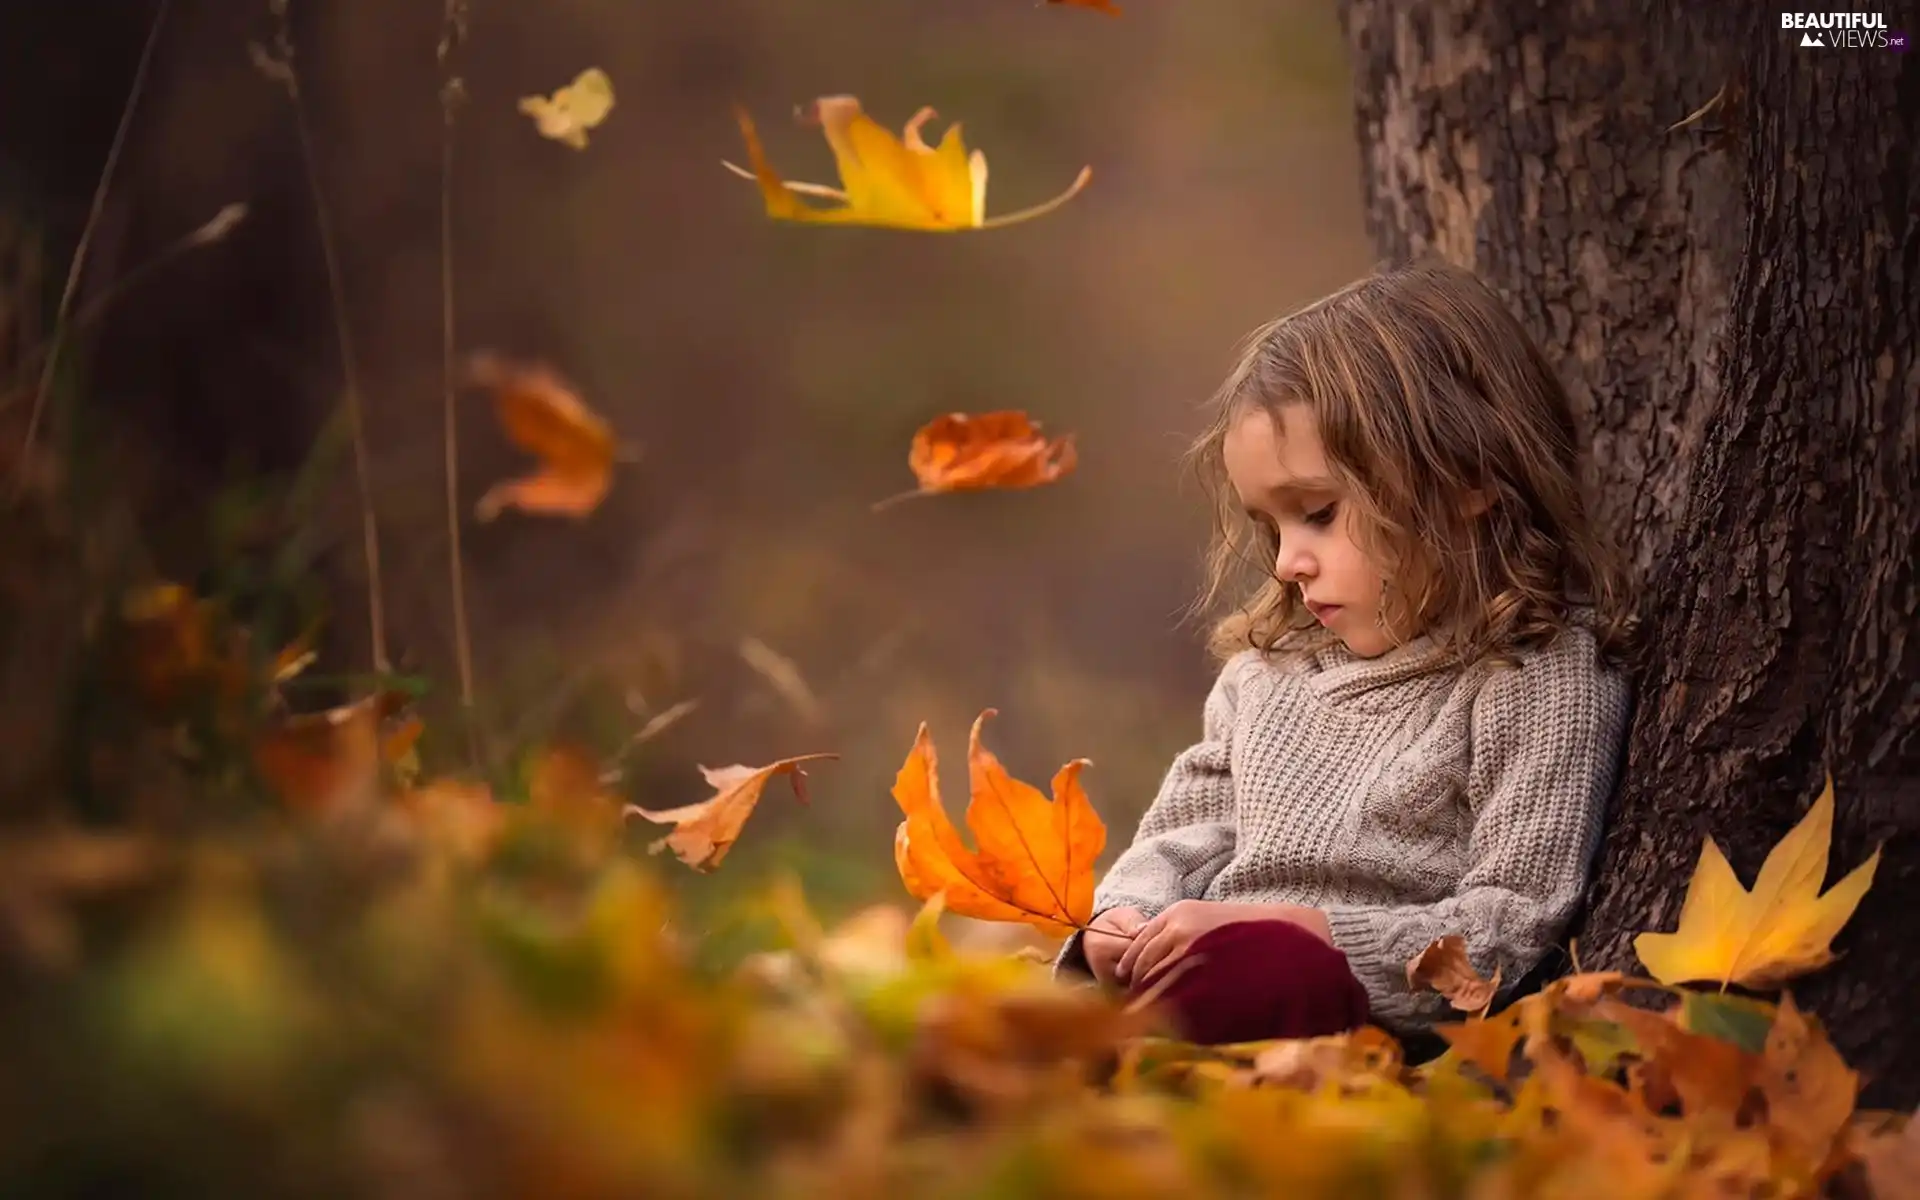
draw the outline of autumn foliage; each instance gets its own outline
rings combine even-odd
[[[716,962],[713,927],[674,902],[675,878],[722,868],[777,779],[809,804],[809,766],[838,757],[826,750],[700,770],[712,795],[664,808],[628,795],[619,773],[577,745],[544,743],[432,777],[421,771],[413,694],[382,670],[309,704],[293,687],[316,659],[310,632],[273,640],[181,583],[135,585],[114,605],[102,653],[139,715],[103,760],[142,791],[147,763],[176,766],[192,786],[121,821],[67,822],[0,838],[0,1194],[671,1197],[1554,1197],[1907,1196],[1920,1191],[1920,1135],[1902,1115],[1857,1109],[1862,1080],[1782,987],[1833,959],[1832,943],[1872,883],[1878,852],[1825,892],[1833,809],[1831,783],[1746,889],[1711,840],[1705,845],[1676,929],[1643,933],[1635,947],[1651,978],[1582,970],[1517,998],[1475,970],[1462,937],[1442,936],[1406,964],[1407,987],[1440,992],[1458,1013],[1429,1057],[1374,1026],[1336,1037],[1207,1047],[1177,1040],[1149,996],[1131,1002],[1051,974],[1047,946],[1008,952],[968,947],[981,922],[1011,923],[1054,943],[1088,924],[1108,832],[1072,759],[1041,790],[1012,776],[972,725],[962,825],[945,808],[933,737],[922,723],[893,782],[895,868],[916,908],[881,902],[826,924],[790,877],[760,889],[735,915],[758,932],[753,951]],[[986,157],[952,124],[929,146],[923,107],[894,135],[849,96],[823,96],[801,110],[832,150],[840,186],[788,181],[774,169],[748,112],[735,113],[761,206],[777,222],[955,233],[1012,225],[1058,210],[1088,184],[1088,167],[1050,201],[989,218]],[[469,364],[504,433],[535,465],[486,491],[473,516],[590,519],[607,498],[624,451],[610,423],[553,367],[482,354]],[[907,450],[917,496],[1042,488],[1076,469],[1074,435],[1050,436],[1023,410],[935,416]],[[540,136],[579,152],[614,111],[612,79],[594,67],[518,105]],[[884,781],[835,779],[829,804],[884,807]],[[1111,0],[1048,0],[1116,16]]]

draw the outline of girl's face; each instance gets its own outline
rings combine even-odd
[[[1384,576],[1355,540],[1358,513],[1328,467],[1322,443],[1310,411],[1302,404],[1281,405],[1278,418],[1261,407],[1248,410],[1227,430],[1223,447],[1225,466],[1233,486],[1250,517],[1276,534],[1279,546],[1274,567],[1278,579],[1297,585],[1311,614],[1355,654],[1365,658],[1376,657],[1395,645],[1380,616]]]

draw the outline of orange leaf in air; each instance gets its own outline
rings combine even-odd
[[[997,758],[980,744],[982,725],[996,711],[988,708],[975,720],[968,747],[970,802],[964,818],[979,849],[969,849],[945,811],[938,788],[936,752],[924,722],[892,792],[906,816],[896,831],[895,863],[908,892],[922,901],[944,891],[947,910],[975,919],[1026,923],[1050,935],[1062,936],[1086,925],[1092,914],[1095,860],[1105,846],[1106,830],[1078,780],[1087,759],[1063,765],[1052,781],[1053,800],[1010,776]]]
[[[1030,488],[1052,483],[1072,472],[1078,461],[1072,433],[1051,439],[1043,435],[1039,425],[1022,412],[1009,410],[974,415],[955,413],[936,418],[916,432],[909,452],[909,465],[919,482],[919,489],[883,499],[873,506],[877,510],[912,497],[962,491]]]
[[[511,441],[540,460],[540,469],[524,477],[495,485],[479,500],[475,513],[480,521],[490,521],[508,506],[530,513],[584,518],[598,507],[610,489],[613,465],[619,453],[614,434],[604,419],[590,409],[558,374],[541,365],[510,363],[488,354],[475,357],[470,369],[473,382],[494,391],[499,421]]]
[[[721,768],[701,768],[703,775],[717,793],[710,799],[668,810],[650,810],[630,804],[624,811],[656,823],[676,825],[675,831],[649,846],[650,854],[669,847],[686,864],[704,872],[717,867],[728,853],[746,820],[756,807],[768,782],[776,775],[788,775],[797,799],[804,805],[807,800],[803,762],[837,758],[838,754],[822,753],[787,758],[759,768],[737,765]]]
[[[822,96],[800,112],[801,121],[821,126],[835,160],[842,187],[785,181],[769,163],[750,115],[735,107],[751,170],[722,160],[726,169],[758,183],[769,218],[802,223],[860,225],[938,232],[993,228],[1029,220],[1052,211],[1076,195],[1091,178],[1091,168],[1083,168],[1069,188],[1045,203],[987,219],[984,208],[988,171],[984,152],[965,148],[959,123],[951,123],[937,146],[929,148],[919,131],[936,113],[930,106],[919,109],[897,137],[865,114],[855,96]],[[800,196],[822,197],[836,205],[824,208],[801,202]]]

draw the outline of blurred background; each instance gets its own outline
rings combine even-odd
[[[629,757],[631,798],[661,808],[708,795],[696,768],[830,750],[803,810],[777,784],[713,885],[781,863],[846,898],[894,895],[890,784],[922,720],[943,752],[950,810],[964,804],[964,738],[978,711],[998,708],[987,737],[1013,773],[1040,786],[1069,758],[1092,759],[1086,783],[1119,852],[1172,755],[1195,737],[1211,671],[1184,611],[1195,590],[1208,515],[1177,461],[1246,331],[1368,269],[1343,51],[1330,0],[1124,0],[1122,16],[1026,0],[713,0],[673,5],[591,0],[472,0],[468,36],[450,58],[467,94],[454,122],[452,204],[457,345],[551,363],[640,451],[600,510],[581,523],[517,515],[475,525],[473,501],[527,462],[500,434],[484,393],[461,393],[460,488],[467,584],[486,753],[502,755],[519,739],[567,735],[612,753],[650,718],[685,700],[698,705]],[[98,234],[82,298],[236,201],[250,216],[229,238],[170,263],[90,329],[54,438],[131,496],[139,563],[155,574],[194,579],[248,536],[244,501],[310,469],[326,482],[300,528],[253,535],[307,546],[329,613],[322,665],[363,669],[369,658],[352,462],[326,433],[343,375],[293,109],[248,54],[274,34],[266,0],[175,0]],[[399,665],[435,681],[429,714],[455,691],[441,437],[441,0],[292,1],[296,62],[366,405],[390,642]],[[17,6],[0,41],[0,135],[15,241],[40,239],[38,295],[55,294],[155,5]],[[847,92],[891,130],[930,104],[990,160],[989,215],[1044,200],[1091,165],[1088,190],[1052,216],[1009,229],[953,235],[775,225],[721,159],[743,157],[730,105],[745,105],[786,178],[836,182],[824,138],[790,119],[797,103]],[[1019,408],[1080,446],[1078,472],[1039,491],[934,497],[871,513],[872,501],[912,486],[905,458],[913,430],[941,412]],[[581,152],[538,136],[516,100],[561,86],[590,65],[612,76],[617,107]],[[462,740],[429,718],[428,760],[458,764]]]

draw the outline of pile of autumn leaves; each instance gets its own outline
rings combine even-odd
[[[1920,1143],[1900,1115],[1856,1111],[1859,1078],[1796,1005],[1680,983],[1772,988],[1831,959],[1830,943],[1870,884],[1877,854],[1823,894],[1834,801],[1829,789],[1772,853],[1749,891],[1709,841],[1675,932],[1643,935],[1636,948],[1654,979],[1580,972],[1489,1012],[1496,984],[1475,975],[1458,937],[1441,938],[1408,965],[1408,986],[1437,988],[1463,1011],[1440,1058],[1414,1065],[1387,1032],[1204,1048],[1175,1039],[1153,1007],[1053,979],[1044,952],[980,951],[942,930],[948,912],[1060,934],[1087,922],[1105,829],[1070,761],[1043,792],[1012,777],[983,743],[984,713],[968,745],[965,837],[941,800],[934,743],[923,726],[894,781],[897,866],[919,909],[877,904],[825,929],[791,879],[750,895],[728,918],[761,931],[762,949],[727,964],[702,959],[713,925],[689,926],[667,897],[665,854],[703,871],[722,865],[771,781],[785,777],[803,799],[808,758],[707,770],[711,799],[667,811],[627,807],[587,756],[557,746],[532,757],[516,803],[463,779],[405,780],[376,736],[358,767],[334,757],[325,777],[301,775],[290,745],[264,758],[306,791],[288,818],[179,836],[61,832],[0,843],[0,1192],[30,1196],[125,1180],[176,1181],[200,1195],[271,1189],[327,1195],[807,1196],[1156,1197],[1171,1195],[1689,1196],[1908,1195],[1920,1176]],[[634,816],[668,827],[647,856],[626,843]]]

